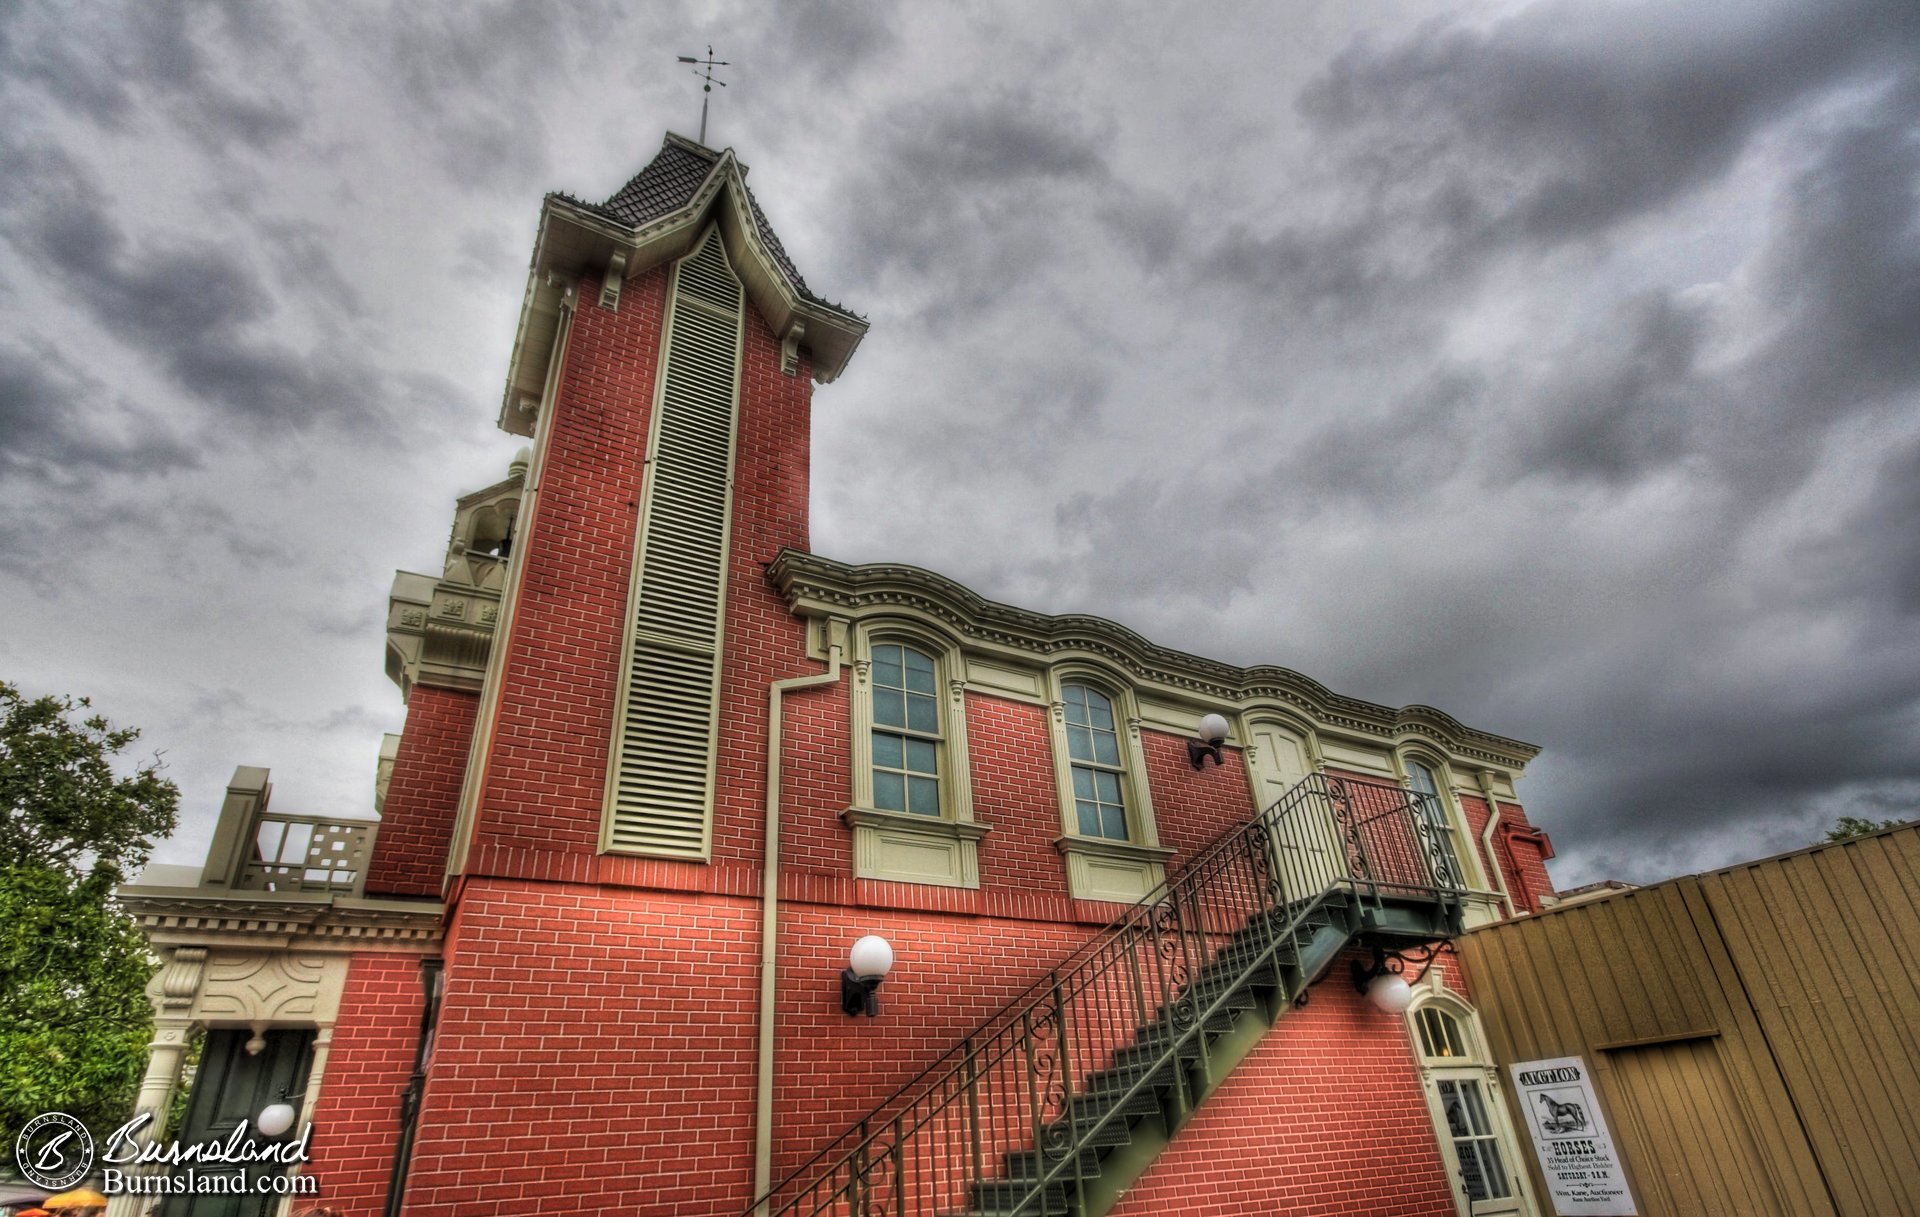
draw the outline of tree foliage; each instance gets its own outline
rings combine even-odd
[[[114,887],[145,863],[154,841],[173,831],[178,789],[162,775],[158,757],[123,774],[115,759],[140,736],[136,729],[115,728],[83,699],[24,697],[16,687],[0,681],[0,1147],[11,1143],[22,1123],[45,1110],[67,1110],[101,1134],[122,1122],[133,1103],[151,1030],[151,1010],[143,990],[155,964],[134,923],[113,899]]]
[[[1896,827],[1907,822],[1899,819],[1890,819],[1882,821],[1848,815],[1839,817],[1834,827],[1828,831],[1824,839],[1828,842],[1839,842],[1866,835],[1890,828]]]

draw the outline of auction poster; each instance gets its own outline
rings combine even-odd
[[[1558,1217],[1636,1217],[1637,1211],[1582,1057],[1564,1057],[1511,1065],[1521,1108],[1526,1114],[1535,1149]]]

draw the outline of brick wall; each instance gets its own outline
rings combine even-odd
[[[758,864],[764,796],[767,686],[772,680],[820,671],[803,653],[804,629],[766,579],[764,568],[782,547],[807,545],[810,372],[805,360],[796,376],[781,373],[779,342],[751,308],[745,326],[721,682],[721,722],[712,865],[596,856],[667,281],[664,266],[627,282],[617,314],[598,307],[596,284],[582,283],[537,502],[521,540],[527,563],[508,648],[500,704],[467,873],[648,884],[698,891],[750,891],[754,877],[726,872]]]
[[[1092,927],[1000,918],[962,918],[891,910],[802,905],[783,909],[778,978],[781,1005],[777,1025],[775,1178],[781,1177],[872,1109],[897,1087],[936,1060],[1085,941]],[[881,1015],[874,1019],[849,1017],[840,1011],[838,977],[853,941],[866,933],[881,933],[895,949],[895,968],[879,991]]]
[[[407,1198],[408,1217],[481,1217],[560,1205],[568,1214],[730,1214],[739,1211],[750,1184],[758,917],[755,903],[734,898],[475,879],[467,881],[449,944],[443,1005]]]
[[[457,809],[478,702],[478,694],[416,685],[409,698],[406,723],[392,771],[364,890],[371,895],[440,896],[452,824]]]
[[[417,955],[361,954],[351,961],[313,1120],[313,1157],[305,1171],[319,1179],[321,1190],[315,1202],[339,1209],[344,1217],[378,1217],[385,1204],[398,1129],[399,1104],[413,1065],[423,998]]]
[[[1455,1212],[1436,1136],[1424,1101],[1402,1018],[1375,1010],[1343,980],[1348,963],[1336,960],[1330,980],[1313,989],[1308,1006],[1288,1011],[1113,1209],[1111,1217],[1239,1217],[1283,1212],[1291,1217],[1450,1217]]]
[[[1211,843],[1235,825],[1249,820],[1256,813],[1241,751],[1231,748],[1223,749],[1223,763],[1216,767],[1210,760],[1197,772],[1188,759],[1185,737],[1144,729],[1141,735],[1161,845],[1179,850],[1182,858]]]

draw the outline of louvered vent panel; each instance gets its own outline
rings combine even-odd
[[[666,364],[646,488],[633,600],[633,639],[623,679],[624,703],[617,728],[606,845],[613,849],[691,857],[706,856],[711,802],[715,724],[741,307],[740,287],[724,256],[717,230],[678,268]]]

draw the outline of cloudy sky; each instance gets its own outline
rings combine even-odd
[[[0,1],[0,680],[84,695],[162,750],[185,795],[182,833],[160,856],[197,862],[232,765],[271,765],[282,811],[366,812],[378,737],[404,718],[381,664],[385,596],[393,569],[438,570],[455,494],[496,481],[519,442],[493,428],[542,193],[606,198],[656,150],[663,128],[695,133],[700,93],[673,56],[715,46],[732,68],[708,141],[737,148],[776,227],[815,289],[871,317],[872,331],[846,376],[816,395],[815,548],[841,560],[908,560],[1027,607],[1105,614],[1162,641],[1236,662],[1279,662],[1370,700],[1425,703],[1547,748],[1522,790],[1559,845],[1558,882],[1654,878],[1807,843],[1839,816],[1920,814],[1920,8],[1909,0],[1622,3],[1024,4],[76,4]]]

